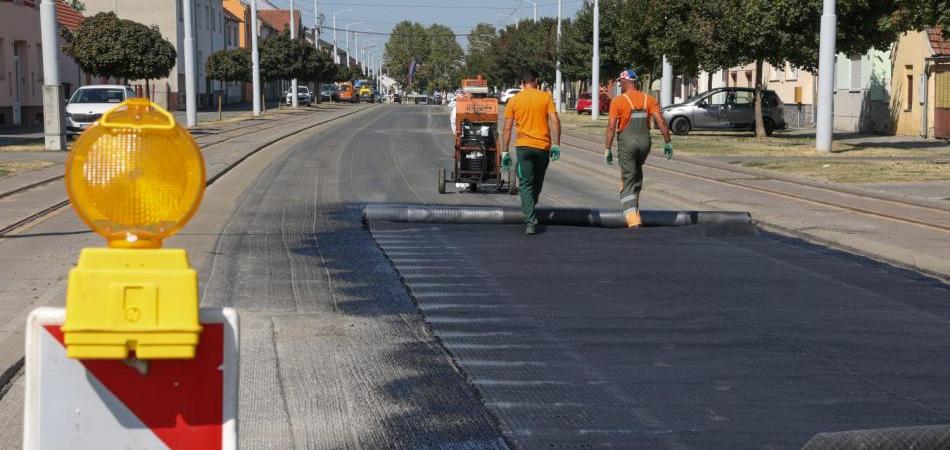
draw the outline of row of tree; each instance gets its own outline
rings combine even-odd
[[[84,72],[96,76],[126,80],[150,80],[168,77],[177,62],[177,54],[174,46],[161,36],[159,29],[121,18],[111,12],[95,14],[83,22],[73,34],[64,30],[64,53],[73,58]],[[329,53],[299,39],[290,39],[288,31],[270,36],[260,42],[260,64],[261,78],[265,81],[298,79],[303,82],[315,82],[350,81],[362,76],[361,67],[347,67],[334,63]],[[251,51],[245,47],[231,50],[221,50],[210,55],[206,62],[206,71],[208,78],[226,82],[251,81],[252,74]]]
[[[463,52],[452,29],[444,25],[436,24],[426,27],[418,23],[403,21],[395,26],[385,48],[383,68],[393,78],[407,91],[434,91],[453,90],[458,87],[465,61]],[[414,63],[413,80],[409,80],[410,68]]]
[[[636,68],[644,77],[647,84],[661,72],[662,58],[665,54],[678,74],[692,77],[702,72],[712,73],[724,68],[755,64],[757,86],[761,87],[762,66],[767,62],[781,67],[785,64],[812,72],[817,71],[822,0],[600,0],[600,72],[608,77],[628,67]],[[537,21],[523,20],[499,30],[489,24],[478,24],[468,35],[468,49],[457,70],[446,72],[435,61],[451,61],[458,57],[457,43],[437,25],[427,28],[408,22],[398,23],[386,47],[385,64],[396,80],[407,87],[407,66],[413,58],[422,65],[410,89],[438,89],[441,85],[457,86],[461,77],[483,73],[493,85],[514,86],[525,67],[537,70],[544,82],[553,83],[556,61],[560,55],[564,77],[569,80],[590,81],[591,71],[593,1],[587,0],[575,16],[562,22],[563,33],[559,48],[556,37],[557,20],[548,18]],[[905,31],[941,25],[950,37],[950,0],[837,0],[837,50],[846,54],[862,54],[873,48],[885,50]],[[449,84],[429,71],[437,71],[439,76],[455,75]],[[759,120],[758,133],[765,134]],[[760,112],[761,106],[757,99],[755,108]]]

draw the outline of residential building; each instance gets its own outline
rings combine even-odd
[[[157,80],[149,80],[149,86],[145,86],[145,80],[128,80],[136,89],[147,94],[153,101],[166,108],[174,110],[183,109],[185,105],[184,44],[184,29],[182,0],[124,0],[120,2],[113,0],[84,0],[87,16],[102,12],[114,12],[120,17],[151,26],[157,26],[163,37],[175,46],[177,53],[177,62],[169,77]],[[224,21],[222,0],[184,0],[192,2],[192,31],[195,47],[196,91],[199,107],[210,107],[213,102],[212,80],[206,79],[205,64],[208,56],[213,52],[224,48]]]
[[[11,1],[0,1],[0,126],[18,125],[31,126],[42,124],[42,107],[43,103],[42,82],[42,51],[38,1],[15,0]]]
[[[889,87],[891,76],[891,50],[879,50],[873,49],[862,55],[850,55],[836,54],[834,89],[834,129],[838,131],[862,133],[884,134],[893,132],[893,120],[890,110],[891,91]]]
[[[894,46],[891,55],[894,75],[889,86],[893,96],[890,102],[890,113],[894,120],[894,132],[899,135],[917,135],[925,137],[933,137],[938,136],[944,139],[950,138],[950,40],[946,40],[939,29],[929,29],[924,31],[904,33]]]

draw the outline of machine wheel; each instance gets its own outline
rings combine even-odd
[[[514,195],[518,194],[519,189],[518,188],[517,179],[514,168],[513,168],[508,171],[507,179],[508,187],[508,195]]]
[[[441,195],[446,193],[446,188],[445,169],[441,167],[438,171],[438,191]]]
[[[673,120],[671,125],[671,129],[675,135],[685,135],[689,133],[691,127],[688,119],[682,117],[678,117]]]

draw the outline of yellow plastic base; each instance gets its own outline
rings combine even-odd
[[[77,267],[70,271],[66,303],[66,317],[63,327],[68,357],[79,359],[126,359],[133,350],[139,359],[193,359],[199,336],[197,274],[189,266],[186,252],[181,249],[137,249],[87,248],[82,250]]]

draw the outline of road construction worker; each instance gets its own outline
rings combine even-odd
[[[526,227],[525,232],[528,236],[536,234],[538,221],[535,210],[542,188],[549,161],[558,161],[560,154],[560,121],[551,94],[538,90],[537,72],[528,69],[522,77],[523,90],[509,100],[504,110],[505,122],[501,144],[502,158],[502,170],[510,171],[511,159],[508,152],[513,124],[518,129],[515,143],[517,154],[517,172],[519,183],[519,193]]]
[[[622,185],[620,193],[620,202],[628,228],[639,227],[642,223],[639,208],[639,197],[643,180],[643,165],[650,151],[651,145],[651,137],[649,127],[649,117],[653,117],[655,123],[660,130],[665,142],[664,153],[668,159],[672,158],[673,150],[669,129],[662,116],[658,101],[637,89],[638,76],[634,70],[628,69],[622,72],[616,81],[621,85],[622,93],[612,100],[610,106],[604,154],[605,165],[613,165],[612,143],[616,134],[618,145],[618,157],[620,164]]]

